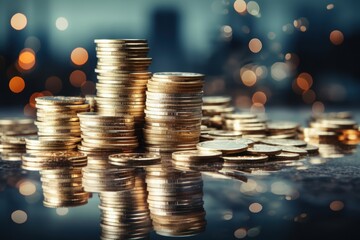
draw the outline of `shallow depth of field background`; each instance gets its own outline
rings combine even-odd
[[[316,1],[278,0],[235,1],[217,0],[184,0],[180,1],[168,0],[110,0],[104,1],[88,0],[66,1],[44,0],[0,0],[0,108],[19,108],[29,114],[33,113],[34,97],[44,95],[82,95],[95,93],[96,76],[94,70],[96,65],[95,46],[93,42],[94,38],[147,38],[151,47],[150,56],[154,59],[149,71],[181,71],[200,72],[207,75],[205,90],[205,95],[232,95],[235,106],[263,112],[270,106],[305,107],[319,112],[334,107],[354,107],[359,103],[360,77],[359,52],[360,48],[360,16],[357,11],[360,6],[359,1],[321,0]]]

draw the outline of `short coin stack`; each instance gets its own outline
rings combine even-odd
[[[5,160],[21,160],[21,154],[25,152],[25,137],[36,135],[37,130],[33,119],[25,118],[0,118],[0,159]]]
[[[82,175],[81,168],[86,166],[87,158],[84,154],[76,152],[66,152],[57,151],[53,152],[48,152],[32,154],[27,153],[23,155],[23,163],[22,167],[27,170],[33,170],[37,171],[40,170],[41,180],[43,190],[44,198],[43,204],[47,207],[57,208],[60,207],[68,207],[82,205],[87,203],[89,197],[88,193],[84,191],[82,184]]]
[[[267,128],[268,138],[285,139],[292,139],[297,138],[298,131],[299,127],[299,124],[294,122],[284,121],[275,121],[273,122],[268,122],[267,124]]]
[[[266,119],[260,117],[255,114],[251,113],[232,113],[228,114],[225,114],[221,117],[223,117],[223,128],[229,130],[242,132],[243,137],[256,138],[261,138],[266,137],[267,131]]]
[[[172,170],[168,168],[165,172],[156,167],[151,167],[146,169],[147,173],[146,181],[147,185],[149,207],[153,223],[153,227],[157,234],[165,236],[186,236],[195,235],[203,231],[204,231],[206,224],[205,213],[203,206],[204,203],[202,199],[203,195],[203,182],[200,172],[183,172],[176,170]]]
[[[121,114],[128,114],[133,116],[135,120],[135,127],[141,132],[144,122],[145,93],[147,81],[151,78],[151,74],[148,69],[152,59],[147,57],[149,49],[147,40],[143,39],[96,39],[96,53],[98,60],[96,70],[98,82],[96,85],[97,93],[96,101],[98,111],[101,113],[116,115]]]
[[[131,190],[114,192],[101,192],[99,195],[100,199],[100,203],[99,207],[101,211],[101,239],[143,239],[147,238],[152,228],[148,203],[146,202],[147,196],[146,186],[144,173],[139,171],[135,176],[135,186]]]
[[[89,105],[85,102],[85,98],[77,97],[54,96],[36,97],[37,120],[35,124],[38,128],[38,138],[33,138],[26,147],[28,152],[33,152],[45,150],[64,150],[75,149],[77,145],[81,140],[80,135],[80,124],[77,114],[81,112],[87,112],[89,109]]]
[[[129,115],[109,116],[111,115],[99,115],[99,113],[91,112],[77,114],[80,119],[82,142],[78,147],[82,152],[93,154],[103,152],[131,152],[138,147],[138,143],[134,128],[134,118]]]
[[[144,130],[144,134],[146,149],[150,151],[163,152],[171,152],[179,150],[188,150],[195,149],[199,140],[202,111],[202,97],[203,93],[204,75],[195,73],[166,72],[155,73],[147,85],[145,117],[146,122]]]
[[[351,114],[346,112],[340,112],[338,113],[328,113],[320,114],[313,116],[309,123],[309,127],[303,128],[303,132],[302,136],[308,143],[313,144],[319,146],[319,150],[321,157],[334,158],[351,153],[356,150],[357,145],[360,141],[360,135],[359,126],[357,122],[353,120]]]

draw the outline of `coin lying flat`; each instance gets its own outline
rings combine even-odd
[[[302,140],[292,139],[265,139],[261,140],[262,143],[272,145],[292,146],[298,147],[302,147],[306,146],[307,143],[306,142]]]
[[[213,150],[222,152],[224,154],[230,154],[242,152],[247,150],[248,148],[247,140],[243,139],[231,140],[221,140],[216,140],[202,142],[197,144],[197,148],[200,150]]]
[[[277,146],[273,146],[262,144],[256,144],[251,147],[247,149],[248,152],[254,154],[263,154],[271,156],[280,154],[282,151],[282,149],[281,148]]]

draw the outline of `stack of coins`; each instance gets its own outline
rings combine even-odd
[[[319,148],[320,156],[330,158],[335,158],[343,156],[345,154],[349,154],[354,152],[357,146],[360,141],[360,137],[359,126],[357,122],[353,120],[351,114],[346,112],[341,112],[337,113],[328,113],[320,114],[313,116],[309,123],[309,127],[303,128],[302,131],[301,137],[310,144],[317,145]]]
[[[163,152],[171,152],[181,150],[188,150],[195,149],[199,140],[202,111],[203,80],[205,75],[194,73],[164,72],[162,73],[155,73],[147,85],[145,117],[146,122],[144,130],[144,134],[146,149],[150,151]]]
[[[133,189],[125,191],[111,192],[101,192],[99,195],[100,199],[100,203],[99,207],[101,211],[101,239],[146,239],[152,229],[152,225],[150,217],[150,213],[146,199],[147,199],[147,195],[145,179],[145,175],[142,171],[137,171],[135,177],[135,185]]]
[[[147,40],[143,39],[96,39],[96,53],[98,60],[96,69],[98,82],[96,85],[97,93],[96,99],[98,111],[101,113],[117,115],[120,114],[128,114],[133,116],[135,120],[135,125],[140,135],[144,122],[144,117],[145,97],[146,85],[152,74],[147,71],[152,59],[147,57],[149,49]]]
[[[108,163],[108,154],[99,154],[92,154],[88,155],[88,163],[86,167],[82,169],[83,179],[83,184],[85,191],[90,192],[108,192],[124,190],[132,189],[134,186],[134,169],[130,168],[119,168]]]
[[[297,138],[297,136],[299,128],[299,124],[294,122],[284,121],[275,121],[271,122],[267,122],[267,130],[268,138],[284,139],[291,138],[289,139]]]
[[[86,113],[79,113],[78,115],[80,119],[81,135],[83,139],[81,143],[78,147],[80,150],[86,153],[113,152],[115,151],[120,152],[131,152],[138,147],[138,143],[134,128],[134,118],[129,115],[112,116],[108,115],[98,115],[100,113],[88,112]]]
[[[222,126],[222,119],[221,115],[223,114],[230,113],[234,112],[234,107],[230,106],[231,101],[231,97],[229,96],[205,96],[207,97],[203,97],[203,102],[202,113],[203,111],[202,124],[203,124],[210,127],[221,128]]]
[[[37,130],[33,119],[23,118],[0,118],[0,159],[12,161],[12,160],[17,161],[21,160],[21,155],[26,151],[25,144],[25,137],[36,135]]]
[[[83,205],[87,203],[89,197],[88,193],[84,191],[82,184],[82,167],[86,166],[87,158],[84,154],[77,152],[72,152],[68,151],[66,152],[56,151],[54,152],[48,152],[33,154],[27,153],[23,155],[23,160],[22,167],[27,170],[37,171],[40,170],[41,181],[43,190],[44,200],[44,206],[53,208],[64,207],[69,207]]]
[[[266,120],[265,118],[262,118],[255,114],[249,113],[233,113],[231,114],[224,114],[223,117],[223,128],[228,130],[237,131],[241,132],[244,138],[261,138],[266,137],[267,133],[267,129]]]
[[[195,235],[205,230],[206,223],[202,197],[203,197],[203,182],[200,172],[183,172],[167,167],[165,171],[160,167],[150,167],[146,169],[147,173],[146,179],[148,194],[148,200],[151,217],[153,223],[153,227],[157,234],[165,236],[188,236]]]
[[[81,112],[87,112],[89,109],[89,105],[85,102],[85,98],[77,97],[54,96],[36,97],[37,120],[35,124],[38,128],[38,139],[32,139],[31,144],[27,145],[27,149],[32,152],[40,150],[63,150],[73,149],[81,139],[80,136],[80,123],[77,114]]]
[[[204,117],[205,116],[210,116],[210,117],[227,113],[230,113],[234,111],[234,107],[230,106],[231,101],[231,97],[227,96],[207,96],[203,97],[203,106],[202,108]]]

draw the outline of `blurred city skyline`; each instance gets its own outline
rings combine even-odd
[[[96,76],[94,72],[96,62],[94,38],[148,38],[153,63],[150,68],[151,72],[166,71],[183,71],[200,72],[207,75],[205,90],[206,95],[228,94],[232,96],[236,105],[240,107],[252,107],[260,110],[272,105],[290,105],[316,107],[339,105],[355,105],[360,98],[357,93],[360,88],[357,58],[360,22],[360,17],[355,10],[360,4],[354,1],[297,1],[293,0],[223,1],[190,0],[178,1],[155,0],[151,1],[140,0],[120,1],[111,0],[104,2],[93,0],[88,1],[0,0],[0,106],[33,107],[34,97],[44,94],[65,95],[93,94],[95,90]]]

